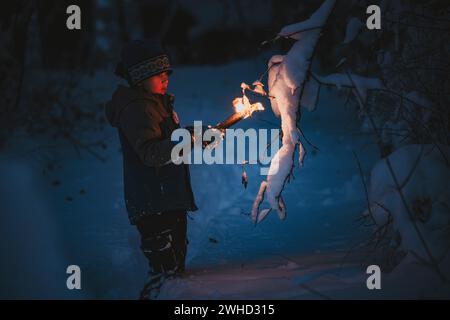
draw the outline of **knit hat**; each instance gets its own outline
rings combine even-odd
[[[172,70],[169,57],[159,42],[152,40],[136,40],[125,45],[122,51],[121,60],[117,65],[115,74],[127,80],[131,86],[135,86],[142,81],[152,76],[166,71],[172,74]]]

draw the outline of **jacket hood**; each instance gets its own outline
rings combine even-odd
[[[135,88],[125,87],[127,86],[119,85],[113,94],[112,99],[106,103],[105,108],[105,114],[108,121],[113,127],[119,127],[120,117],[121,113],[125,107],[135,100],[138,100],[143,98],[141,93]]]

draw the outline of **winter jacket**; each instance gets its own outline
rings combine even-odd
[[[169,95],[149,94],[139,87],[131,87],[119,86],[114,93],[111,101],[106,104],[105,113],[110,124],[117,128],[122,148],[125,202],[131,224],[136,224],[140,218],[147,215],[176,210],[196,211],[197,207],[193,195],[190,179],[189,169],[186,164],[175,165],[170,161],[172,147],[176,144],[170,140],[172,131],[179,127],[173,109],[174,96]]]

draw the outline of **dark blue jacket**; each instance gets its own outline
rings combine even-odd
[[[170,95],[160,95],[147,93],[140,88],[119,86],[113,95],[112,100],[106,104],[106,116],[111,125],[117,128],[122,148],[123,158],[124,189],[126,206],[131,224],[136,224],[141,217],[152,214],[175,210],[197,211],[197,207],[193,196],[188,165],[176,165],[170,162],[172,147],[176,144],[170,140],[172,131],[179,128],[179,124],[174,121],[173,108],[174,97]]]

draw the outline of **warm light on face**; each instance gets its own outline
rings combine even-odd
[[[168,86],[169,82],[169,74],[168,72],[164,72],[157,75],[155,75],[151,77],[144,81],[144,88],[149,92],[157,94],[165,94],[167,91]]]

